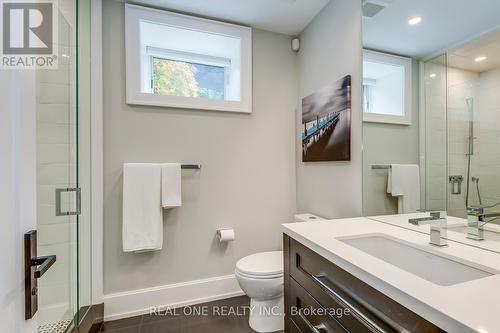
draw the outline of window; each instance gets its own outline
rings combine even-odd
[[[171,51],[148,48],[147,53],[149,61],[148,65],[150,69],[148,76],[150,82],[150,86],[145,88],[146,92],[160,95],[173,96],[194,97],[219,100],[225,100],[226,96],[229,98],[227,90],[229,86],[229,73],[231,66],[231,59],[196,55]]]
[[[251,112],[251,32],[249,28],[132,5],[126,5],[127,104],[134,104],[240,112]]]
[[[372,51],[364,51],[363,62],[363,120],[369,122],[376,122],[411,125],[411,59]]]

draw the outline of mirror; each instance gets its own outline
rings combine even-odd
[[[404,1],[384,0],[364,0],[363,8],[363,214],[373,219],[428,233],[430,221],[408,223],[409,218],[429,217],[428,211],[439,211],[448,216],[448,238],[477,246],[481,245],[500,252],[500,182],[500,18],[496,13],[500,12],[500,2],[496,0],[467,1],[463,0],[408,0]],[[478,221],[475,226],[485,236],[483,242],[473,238],[467,220]]]

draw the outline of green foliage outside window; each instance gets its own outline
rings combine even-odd
[[[224,69],[220,67],[216,67],[204,65],[198,65],[180,61],[176,61],[165,59],[153,58],[153,93],[161,95],[189,97],[196,97],[215,100],[224,100],[224,92],[222,87],[220,91],[206,87],[200,87],[199,81],[207,83],[207,75],[210,75],[210,71],[215,71],[215,83],[221,83],[217,79],[222,80],[222,86],[224,83]]]
[[[155,94],[164,95],[190,97],[199,97],[198,92],[199,88],[194,74],[190,67],[190,64],[182,62],[154,58],[153,62],[154,78],[154,85],[153,90]]]

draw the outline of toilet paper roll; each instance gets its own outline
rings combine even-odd
[[[235,234],[233,229],[221,229],[217,231],[217,234],[219,238],[220,243],[232,241],[235,239]]]

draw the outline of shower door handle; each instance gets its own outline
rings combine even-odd
[[[36,267],[34,274],[34,278],[39,278],[44,275],[44,274],[56,261],[56,255],[49,255],[51,256],[36,257],[31,259],[31,265]]]
[[[80,215],[81,213],[81,189],[79,188],[64,188],[62,189],[56,189],[56,196],[55,201],[56,205],[56,216],[67,216]],[[76,207],[75,211],[71,211],[63,212],[62,210],[62,206],[61,201],[62,193],[70,193],[68,192],[73,192],[75,193]]]
[[[31,319],[38,310],[38,279],[47,272],[56,261],[56,256],[52,255],[41,257],[37,257],[37,233],[36,229],[24,234],[24,253],[25,283],[25,319]]]

